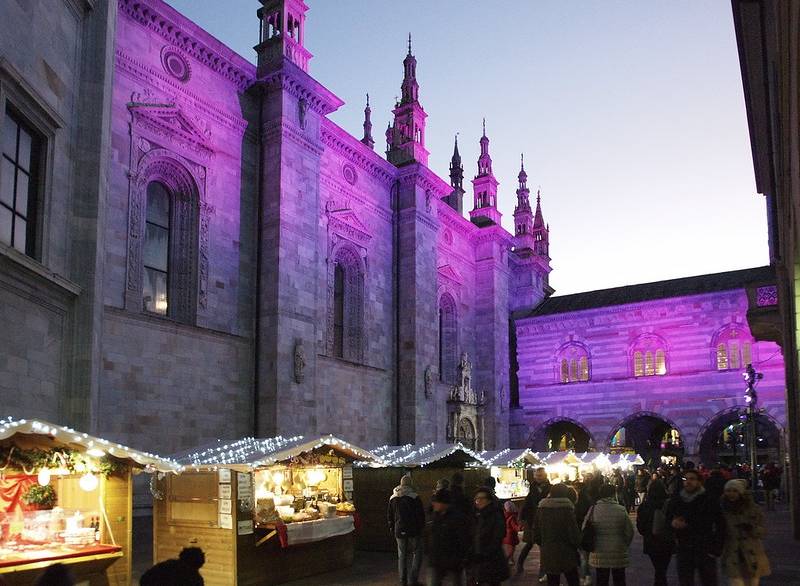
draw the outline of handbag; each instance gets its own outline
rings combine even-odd
[[[593,522],[594,506],[592,506],[589,513],[584,521],[581,534],[581,540],[579,546],[581,549],[587,552],[593,552],[596,545],[596,531]]]

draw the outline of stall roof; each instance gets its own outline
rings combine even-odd
[[[202,449],[176,455],[175,459],[186,468],[210,468],[222,466],[238,469],[252,469],[276,464],[308,452],[327,446],[344,455],[358,461],[375,462],[379,460],[374,454],[331,435],[305,437],[305,436],[262,438],[247,437],[225,444],[218,442]]]
[[[431,443],[419,446],[410,444],[400,446],[382,446],[371,450],[379,459],[383,467],[423,467],[440,461],[452,456],[459,456],[469,463],[486,464],[483,458],[476,452],[459,443],[454,444],[440,443]]]
[[[136,464],[154,471],[165,472],[180,472],[180,465],[173,460],[145,452],[138,451],[117,443],[80,432],[70,428],[35,419],[14,419],[9,417],[0,420],[0,440],[8,439],[18,434],[46,436],[64,447],[81,448],[90,454],[100,457],[107,454],[116,458],[129,460]]]
[[[529,449],[511,449],[507,448],[503,450],[493,451],[484,451],[479,454],[488,466],[512,467],[517,463],[523,461],[532,466],[537,466],[543,463],[542,459]]]
[[[534,452],[535,456],[539,458],[546,465],[554,465],[562,463],[569,465],[574,465],[584,463],[573,451],[557,451],[555,452]]]
[[[624,463],[630,465],[640,465],[644,464],[643,458],[638,454],[626,453],[621,454],[612,454],[608,455],[608,460],[612,466],[616,466]]]

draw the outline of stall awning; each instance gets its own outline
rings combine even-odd
[[[56,445],[68,448],[83,450],[92,456],[99,457],[107,455],[124,460],[129,460],[134,464],[157,472],[180,472],[180,465],[173,460],[149,453],[139,451],[117,443],[80,432],[70,428],[35,419],[14,419],[9,417],[0,421],[0,440],[4,440],[17,435],[30,435],[47,437]]]
[[[396,467],[411,468],[431,465],[449,458],[454,459],[466,464],[487,465],[482,457],[476,452],[459,443],[454,444],[440,443],[431,443],[423,445],[381,446],[371,450],[380,460],[380,465],[384,467]]]
[[[348,459],[370,463],[378,462],[379,458],[370,452],[331,435],[309,437],[301,436],[288,437],[258,438],[249,437],[228,443],[219,442],[201,449],[183,453],[173,456],[177,462],[187,468],[198,469],[216,468],[220,466],[235,469],[246,470],[269,466],[288,461],[295,457],[318,449],[329,448]]]
[[[581,459],[573,452],[569,451],[558,451],[556,452],[534,452],[535,456],[542,460],[545,466],[549,466],[561,464],[570,465],[579,465],[583,463]]]
[[[508,467],[518,467],[522,466],[529,467],[533,467],[543,465],[542,459],[529,449],[508,449],[494,451],[485,451],[480,453],[481,458],[483,459],[487,466]]]

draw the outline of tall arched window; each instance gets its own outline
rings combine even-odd
[[[457,379],[458,357],[458,331],[456,305],[454,298],[448,293],[444,293],[439,300],[438,323],[438,369],[440,381],[454,385]]]
[[[364,332],[364,271],[358,253],[349,247],[343,247],[336,254],[333,267],[331,287],[332,291],[329,342],[331,355],[353,361],[363,360]]]
[[[558,380],[562,383],[584,382],[590,380],[590,362],[587,348],[581,344],[576,342],[566,344],[557,352],[556,362],[558,373]]]
[[[169,276],[170,265],[169,260],[170,226],[171,205],[169,192],[161,182],[152,182],[147,185],[146,216],[146,225],[143,258],[144,269],[143,276],[142,297],[144,310],[166,316],[169,302],[168,286],[170,281]]]
[[[753,361],[752,350],[754,341],[748,330],[744,327],[739,325],[734,325],[721,329],[714,337],[714,365],[717,370],[738,370],[743,369]]]
[[[631,353],[633,374],[635,377],[652,376],[661,376],[667,374],[667,364],[666,343],[661,337],[652,334],[649,334],[638,337],[632,346]]]

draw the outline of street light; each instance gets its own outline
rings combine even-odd
[[[763,379],[763,373],[756,372],[752,365],[748,364],[743,375],[746,385],[745,393],[744,397],[746,406],[746,419],[748,423],[749,435],[748,439],[750,456],[751,478],[752,491],[754,495],[757,490],[758,481],[757,478],[757,460],[756,419],[758,412],[757,404],[758,400],[757,393],[755,388],[757,381]]]

